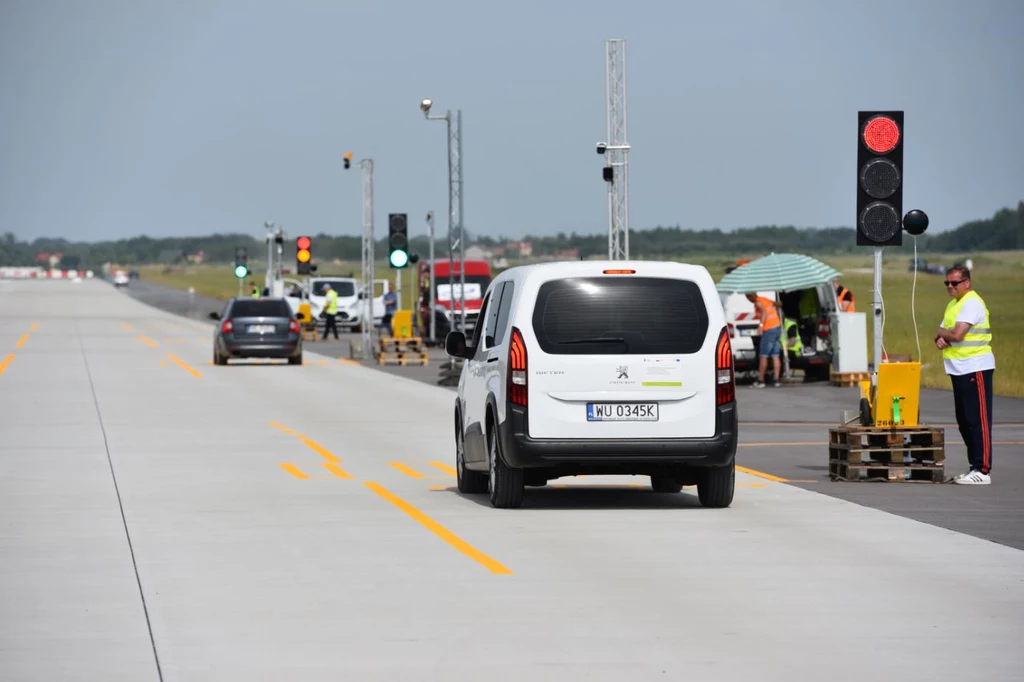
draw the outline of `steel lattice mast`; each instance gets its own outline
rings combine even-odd
[[[629,150],[627,139],[626,92],[626,45],[624,39],[608,39],[606,43],[607,49],[606,73],[607,117],[607,144],[608,166],[611,170],[611,178],[608,183],[609,195],[609,260],[629,259],[628,165],[627,155]]]
[[[370,359],[372,350],[373,312],[372,308],[374,289],[374,227],[373,204],[373,159],[364,159],[359,161],[362,171],[362,270],[361,274],[362,284],[362,290],[365,296],[363,300],[363,319],[361,340],[362,346],[362,359]]]

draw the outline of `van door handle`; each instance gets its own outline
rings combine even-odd
[[[491,356],[487,358],[486,362],[489,363],[497,362],[500,358],[500,356],[496,355],[495,356]]]

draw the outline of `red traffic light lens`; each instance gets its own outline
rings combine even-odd
[[[876,153],[887,153],[896,147],[900,139],[900,131],[898,126],[891,118],[881,116],[872,119],[867,123],[863,132],[863,140],[867,147]]]
[[[311,240],[307,237],[299,237],[296,241],[296,245],[299,250],[306,250],[310,248],[311,244]]]

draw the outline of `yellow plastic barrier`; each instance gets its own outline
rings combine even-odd
[[[919,427],[920,412],[919,407],[921,366],[919,362],[884,362],[879,365],[877,385],[873,390],[870,381],[860,381],[861,397],[869,402],[871,412],[872,425],[876,427]]]
[[[400,310],[393,313],[391,321],[392,329],[392,336],[395,338],[413,338],[412,316],[413,310]]]
[[[298,307],[297,318],[299,322],[304,324],[308,323],[312,320],[310,303],[305,301],[300,303]]]

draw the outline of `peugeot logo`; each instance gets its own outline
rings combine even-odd
[[[615,371],[618,373],[618,379],[628,379],[628,366],[618,366]]]

